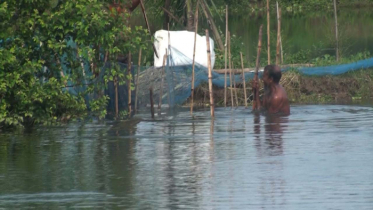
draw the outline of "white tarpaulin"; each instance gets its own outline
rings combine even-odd
[[[170,36],[171,56],[173,61],[170,65],[178,66],[185,65],[192,65],[193,58],[194,42],[194,32],[184,31],[170,31]],[[155,39],[154,44],[159,56],[158,59],[154,53],[154,67],[163,67],[163,57],[169,44],[168,37],[168,31],[164,30],[160,30],[155,33]],[[196,47],[195,62],[207,68],[207,53],[206,36],[201,36],[197,34],[196,39]],[[211,66],[213,70],[215,61],[214,42],[210,37],[211,62]]]

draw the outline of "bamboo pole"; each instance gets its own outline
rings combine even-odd
[[[236,106],[239,106],[238,99],[237,91],[236,84],[235,76],[233,74],[233,78],[232,76],[233,80],[234,91],[236,102]],[[233,63],[232,64],[232,68],[234,68]]]
[[[232,80],[232,73],[231,58],[231,52],[230,43],[231,45],[230,37],[230,33],[228,30],[228,51],[229,63],[228,61],[229,66],[230,82],[230,87],[231,101],[231,105],[232,109],[234,105],[233,93]]]
[[[169,22],[168,25],[168,29],[167,27],[168,33],[168,44],[169,54],[171,54],[171,50],[170,47],[171,49],[170,37],[170,33]]]
[[[281,30],[281,26],[280,29],[280,44],[281,60],[281,64],[283,64],[283,52],[282,39]],[[279,5],[277,0],[277,18],[280,19],[280,24],[278,25],[281,25],[281,12],[279,10]]]
[[[198,16],[199,0],[197,2],[195,14],[194,21],[195,19],[195,26],[194,43],[193,57],[192,70],[192,76],[191,93],[191,105],[190,110],[191,114],[193,114],[194,100],[194,91],[195,73],[195,59],[196,43],[198,28]]]
[[[117,120],[119,116],[118,100],[118,83],[117,76],[115,76],[114,80],[115,96],[115,116]]]
[[[257,86],[253,86],[253,110],[259,110],[260,108],[259,91],[258,71],[259,69],[261,48],[262,40],[262,31],[263,25],[261,25],[259,31],[258,46],[256,64],[256,70],[254,78],[254,84],[257,83]]]
[[[138,65],[136,79],[135,95],[135,110],[137,113],[138,107],[138,87],[139,75],[141,63],[142,51],[141,47],[139,51]]]
[[[170,110],[171,106],[171,102],[170,95],[169,93],[171,92],[168,91],[167,96],[168,103],[168,107]],[[167,83],[168,90],[171,89],[170,88],[170,86],[168,82]]]
[[[154,73],[153,71],[150,75],[149,89],[150,105],[151,117],[154,118],[154,105],[153,94],[154,78]]]
[[[168,90],[167,95],[168,104],[169,108],[168,106],[169,110],[171,107],[170,92],[170,86],[169,82],[167,82],[167,86]],[[166,56],[166,66],[169,65],[168,58],[169,51],[168,54]]]
[[[268,58],[268,65],[272,64],[271,63],[270,50],[270,13],[269,4],[269,0],[267,0],[267,42]]]
[[[282,39],[282,35],[280,35],[280,42],[281,56],[281,64],[285,63],[284,62],[284,61],[283,58],[284,60],[283,48]]]
[[[171,60],[171,48],[170,35],[170,31],[169,22],[168,24],[168,54],[167,59],[168,61],[167,64],[169,68]],[[168,85],[168,89],[169,89],[168,93],[168,97],[169,109],[171,108],[171,102],[170,87],[171,89],[169,82]],[[173,74],[171,71],[171,81],[174,81]]]
[[[281,32],[281,8],[278,7],[278,1],[277,3],[277,27],[278,25],[277,30],[277,37],[276,54],[276,65],[279,65],[280,63],[280,48]]]
[[[208,67],[208,71],[209,87],[210,103],[210,107],[211,117],[214,117],[214,100],[213,96],[212,81],[212,77],[211,60],[210,45],[210,41],[209,32],[206,28],[206,41],[207,51]]]
[[[128,57],[127,67],[128,75],[128,82],[127,86],[128,92],[128,110],[129,116],[131,116],[132,108],[132,98],[131,81],[132,75],[131,71],[132,67],[132,57],[131,52],[129,52]]]
[[[167,58],[167,50],[166,48],[166,52],[163,58],[163,66],[161,72],[162,70],[161,74],[161,78],[160,93],[159,98],[158,109],[161,110],[162,101],[163,91],[163,87],[164,79],[163,75],[165,67],[165,63]]]
[[[140,0],[140,3],[143,14],[148,30],[150,37],[152,36],[151,33],[150,27],[146,13],[145,7],[143,1],[144,0]],[[153,49],[155,54],[157,58],[159,58],[158,53],[155,47],[154,42],[153,44]]]
[[[338,29],[337,11],[337,7],[336,0],[334,0],[334,7],[335,23],[335,28],[336,44],[336,60],[339,61],[339,44]]]
[[[242,73],[243,85],[244,96],[245,104],[245,108],[247,108],[247,99],[246,86],[246,82],[244,70],[243,57],[242,52],[240,52],[241,62]]]
[[[149,89],[150,95],[150,99],[151,113],[151,117],[154,118],[154,108],[153,93],[153,89],[152,85]]]
[[[225,47],[225,69],[226,71],[227,69],[227,53],[228,31],[228,5],[226,5],[226,29],[225,36],[226,34],[225,44],[224,49]],[[226,108],[227,102],[227,72],[225,71],[224,80],[225,84],[224,82],[224,105]]]

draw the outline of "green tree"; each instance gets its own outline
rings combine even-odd
[[[100,0],[58,1],[32,0],[13,1],[9,0],[0,3],[0,73],[0,129],[11,126],[31,125],[37,123],[49,123],[72,118],[80,118],[86,116],[88,104],[84,96],[90,93],[97,93],[98,97],[90,102],[92,113],[102,118],[106,115],[107,98],[102,93],[108,82],[117,79],[121,84],[128,80],[131,75],[119,70],[112,64],[113,68],[106,70],[105,82],[100,82],[99,77],[106,61],[115,63],[119,55],[127,55],[130,51],[135,52],[140,47],[144,47],[144,36],[147,32],[140,27],[130,28],[128,22],[128,14],[124,12],[119,14],[115,8],[109,9],[109,3]],[[70,85],[85,87],[86,91],[77,95],[69,94],[65,87]]]

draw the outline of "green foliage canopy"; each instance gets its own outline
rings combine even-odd
[[[115,9],[110,10],[108,2],[97,0],[61,1],[27,0],[15,1],[7,0],[0,3],[0,65],[0,130],[9,127],[31,125],[37,123],[52,123],[58,121],[84,117],[87,113],[88,102],[84,100],[84,95],[91,93],[102,93],[108,82],[116,80],[123,85],[131,76],[115,67],[106,71],[105,82],[101,83],[93,83],[100,73],[105,62],[111,62],[115,63],[118,56],[137,51],[141,47],[145,47],[144,40],[147,31],[139,27],[131,28],[128,23],[129,15],[125,13],[117,14]],[[102,118],[106,116],[107,97],[102,95],[90,103],[92,113]],[[77,95],[68,94],[64,89],[68,83],[83,86],[89,84],[84,93]],[[84,68],[85,63],[89,66],[90,78],[86,74]],[[76,47],[67,44],[72,40],[76,43]]]

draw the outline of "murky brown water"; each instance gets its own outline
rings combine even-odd
[[[148,113],[142,113],[138,117],[143,119],[119,123],[109,122],[105,124],[94,123],[79,123],[66,126],[39,129],[29,134],[0,134],[0,209],[93,209],[275,209],[373,209],[373,108],[363,106],[319,105],[317,106],[292,106],[292,116],[278,118],[252,115],[249,110],[239,108],[234,110],[221,108],[217,109],[215,121],[210,121],[209,110],[197,111],[191,119],[188,109],[166,114],[151,121]]]

